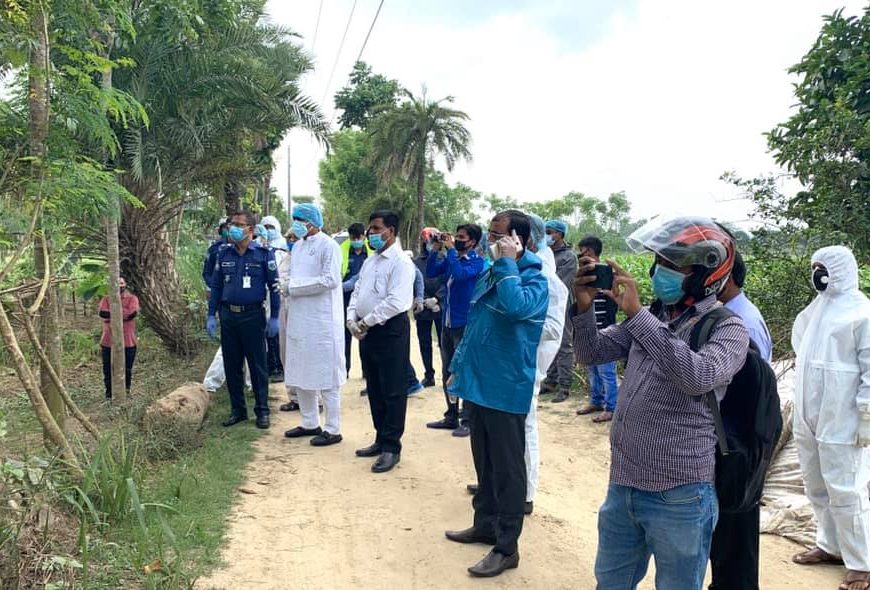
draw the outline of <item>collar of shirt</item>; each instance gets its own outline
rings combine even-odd
[[[400,246],[397,240],[394,244],[381,252],[377,254],[386,258],[391,258],[395,256],[397,252],[403,254],[403,250],[400,249]]]

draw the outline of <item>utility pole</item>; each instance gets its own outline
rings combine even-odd
[[[287,160],[287,210],[288,214],[292,214],[292,210],[293,204],[292,200],[291,183],[291,155],[290,136],[290,132],[288,132]]]

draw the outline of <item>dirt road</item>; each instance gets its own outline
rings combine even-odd
[[[542,465],[540,486],[533,515],[526,519],[520,543],[520,567],[493,580],[472,580],[465,571],[489,550],[483,545],[462,546],[445,540],[443,530],[469,527],[472,507],[464,485],[475,481],[468,439],[453,438],[449,432],[426,430],[425,422],[440,417],[444,403],[441,388],[430,388],[410,399],[402,462],[391,473],[376,475],[369,470],[372,460],[355,458],[353,451],[374,441],[367,399],[358,395],[363,383],[356,377],[343,388],[343,443],[318,450],[303,440],[284,439],[283,431],[298,424],[299,416],[275,411],[272,429],[258,442],[257,456],[250,465],[245,488],[255,494],[240,494],[231,518],[223,557],[227,567],[198,582],[199,589],[383,589],[489,588],[592,589],[595,585],[593,570],[597,539],[596,528],[597,510],[605,494],[609,461],[608,428],[576,415],[577,399],[556,405],[544,400],[539,411]],[[792,565],[789,557],[800,547],[785,539],[762,535],[762,588],[766,590],[804,588],[837,589],[843,570],[833,567],[809,568]],[[653,568],[640,588],[653,589]],[[354,372],[358,376],[358,357],[354,350]],[[416,368],[422,366],[413,343]],[[273,386],[276,396],[283,394],[283,386]]]

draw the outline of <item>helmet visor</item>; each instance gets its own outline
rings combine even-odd
[[[650,251],[663,258],[676,267],[700,266],[711,269],[719,267],[728,257],[727,243],[733,244],[733,239],[727,229],[709,218],[699,217],[682,217],[671,219],[655,217],[633,232],[626,240],[627,245],[636,253]]]

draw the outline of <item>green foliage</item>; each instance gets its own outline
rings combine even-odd
[[[779,197],[774,201],[777,215],[786,220],[796,220],[834,240],[845,238],[854,248],[859,259],[870,260],[870,92],[870,6],[861,17],[845,17],[842,9],[826,17],[818,38],[811,49],[789,72],[800,76],[794,90],[798,108],[794,115],[767,134],[768,144],[777,162],[795,176],[806,188],[791,197]]]
[[[343,111],[339,117],[339,125],[342,130],[354,127],[365,130],[374,116],[383,111],[396,106],[401,88],[397,81],[378,74],[373,74],[370,66],[364,62],[355,62],[348,84],[336,93],[334,101],[336,109]]]
[[[83,456],[87,458],[84,467],[85,476],[80,485],[75,486],[69,500],[79,511],[83,518],[90,519],[92,524],[98,528],[123,522],[137,509],[136,503],[132,501],[131,492],[135,487],[141,465],[138,454],[138,443],[128,441],[124,434],[120,433],[116,436],[104,435],[93,453],[82,452]]]

